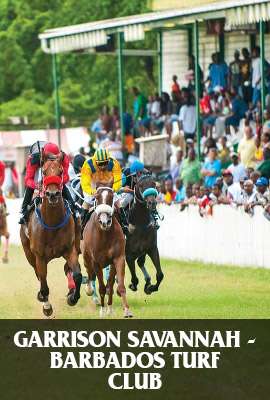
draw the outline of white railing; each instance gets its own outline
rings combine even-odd
[[[200,260],[206,263],[229,264],[240,266],[248,266],[265,267],[270,268],[270,222],[264,217],[262,208],[256,207],[254,216],[252,217],[245,213],[242,208],[235,209],[229,206],[221,205],[215,206],[213,210],[213,216],[201,217],[198,212],[198,207],[194,206],[190,206],[182,212],[179,211],[179,205],[174,205],[170,206],[164,205],[160,205],[159,210],[165,217],[158,232],[158,243],[161,256],[173,259]]]
[[[241,208],[237,209],[223,205],[215,206],[213,212],[213,216],[203,218],[199,215],[197,206],[190,206],[182,212],[179,211],[179,205],[159,205],[159,210],[164,216],[164,221],[160,223],[161,226],[158,232],[158,243],[161,256],[173,259],[196,260],[202,261],[206,263],[229,264],[240,266],[248,266],[265,267],[270,268],[270,222],[263,215],[261,207],[256,207],[254,216],[250,217]],[[11,243],[16,244],[20,244],[18,219],[21,199],[14,200],[6,200],[10,214],[8,218],[9,229],[11,236]]]

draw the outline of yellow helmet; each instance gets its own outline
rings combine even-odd
[[[97,164],[104,163],[108,162],[110,158],[110,156],[109,152],[105,149],[98,149],[95,151],[94,158]]]

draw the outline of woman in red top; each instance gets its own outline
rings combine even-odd
[[[60,150],[56,144],[52,143],[46,143],[42,149],[40,148],[41,144],[36,142],[31,149],[38,147],[38,152],[31,152],[28,158],[26,167],[25,184],[25,192],[21,210],[22,215],[20,219],[19,224],[23,224],[27,222],[28,212],[28,207],[31,203],[33,194],[35,189],[39,189],[38,177],[40,166],[41,160],[40,158],[42,150],[44,156],[52,155],[56,156],[60,154]],[[64,153],[62,164],[63,168],[63,189],[62,193],[64,198],[69,201],[69,202],[74,212],[76,207],[68,189],[65,185],[69,180],[68,170],[69,166],[69,157]]]

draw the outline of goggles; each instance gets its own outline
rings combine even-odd
[[[97,166],[102,167],[103,167],[108,165],[108,161],[96,161]]]

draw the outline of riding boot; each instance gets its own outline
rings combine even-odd
[[[78,209],[75,203],[67,186],[65,184],[62,191],[63,198],[68,201],[70,208],[75,220],[76,221],[79,215],[78,213]]]
[[[82,208],[81,213],[81,240],[82,238],[83,231],[90,217],[90,214],[88,209]]]
[[[126,214],[125,210],[121,207],[119,209],[120,222],[123,232],[127,235],[129,232],[129,228],[128,230],[129,225]]]
[[[32,200],[33,192],[34,194],[34,189],[30,188],[31,187],[26,187],[25,191],[22,205],[21,210],[21,216],[19,222],[20,225],[27,223],[29,215],[28,208]]]

